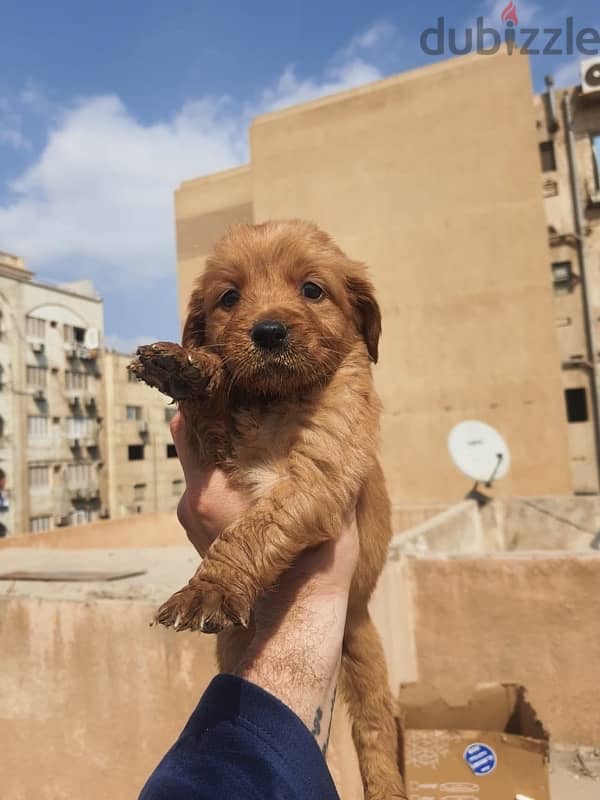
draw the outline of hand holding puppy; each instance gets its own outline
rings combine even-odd
[[[256,606],[250,644],[236,670],[237,674],[271,692],[289,706],[314,733],[324,752],[327,748],[342,650],[348,596],[359,553],[358,534],[353,511],[348,516],[340,538],[301,555],[297,562]],[[171,431],[184,472],[186,487],[178,506],[178,517],[191,542],[203,558],[215,538],[244,512],[246,505],[242,496],[228,486],[226,475],[216,468],[202,470],[186,438],[184,418],[178,413],[171,422]]]

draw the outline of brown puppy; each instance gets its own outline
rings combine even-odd
[[[351,260],[315,225],[300,221],[235,226],[218,243],[192,296],[181,346],[164,342],[140,348],[132,369],[142,379],[178,400],[196,449],[207,466],[217,464],[228,474],[231,485],[244,493],[250,503],[247,512],[216,539],[192,580],[158,610],[157,620],[174,628],[219,632],[218,650],[221,669],[231,672],[240,661],[252,630],[252,609],[258,596],[271,587],[302,551],[338,536],[345,511],[356,503],[361,553],[351,592],[344,640],[341,685],[350,712],[366,797],[375,800],[406,797],[397,765],[397,737],[382,645],[368,613],[368,602],[385,560],[391,532],[390,506],[376,452],[380,404],[373,385],[370,362],[376,362],[382,320],[364,265]]]

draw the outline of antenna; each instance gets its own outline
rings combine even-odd
[[[458,469],[470,478],[475,481],[474,493],[479,483],[483,483],[487,488],[491,487],[494,481],[500,479],[506,475],[509,469],[511,460],[508,446],[502,437],[495,429],[483,422],[474,420],[468,420],[457,424],[451,431],[448,438],[448,447],[451,458]]]

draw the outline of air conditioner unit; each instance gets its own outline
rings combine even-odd
[[[144,436],[148,435],[149,431],[149,425],[147,421],[141,421],[139,424],[138,429],[140,436]]]
[[[587,95],[600,92],[600,57],[595,57],[595,58],[583,60],[580,65],[581,73],[581,79],[582,93]]]
[[[99,347],[99,334],[98,330],[94,328],[91,328],[86,330],[84,337],[84,343],[87,348],[94,350]]]
[[[72,448],[77,449],[80,447],[80,439],[77,437],[69,436],[68,438],[69,442],[69,446]]]
[[[40,389],[39,389],[34,392],[33,396],[34,400],[39,401],[43,401],[47,398],[46,397],[44,390]]]
[[[32,344],[32,349],[34,353],[39,354],[43,354],[45,351],[45,347],[44,343],[39,342],[35,342],[37,343]]]
[[[93,351],[84,346],[77,346],[77,357],[83,360],[93,360],[96,356],[95,351]]]
[[[596,181],[591,179],[587,179],[585,184],[587,193],[588,205],[596,208],[600,206],[600,189],[596,186]]]
[[[68,400],[68,404],[71,406],[76,406],[80,405],[80,399],[79,395],[71,395]]]

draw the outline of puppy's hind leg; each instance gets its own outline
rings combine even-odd
[[[353,738],[357,752],[366,800],[403,800],[407,797],[398,766],[398,736],[395,722],[384,654],[380,639],[366,607],[353,607],[349,611],[345,632],[341,676],[341,689],[351,717]]]

